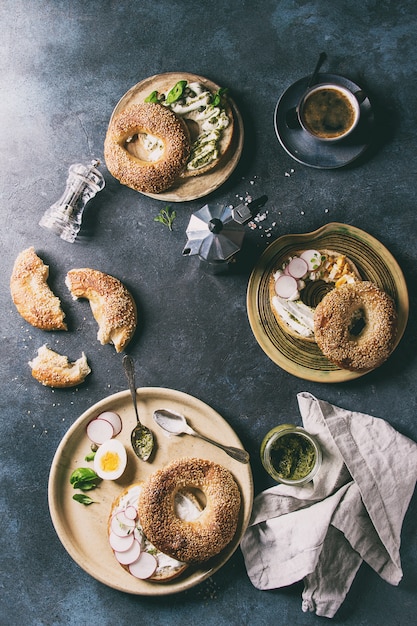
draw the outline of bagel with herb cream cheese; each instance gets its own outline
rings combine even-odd
[[[181,80],[162,93],[154,92],[148,97],[157,100],[170,109],[187,124],[190,133],[191,145],[191,150],[186,167],[180,176],[184,178],[201,175],[215,168],[227,153],[232,142],[234,127],[233,112],[225,94],[226,90],[219,88],[216,94],[205,85],[197,81],[191,81]]]
[[[342,285],[339,289],[335,289],[326,295],[316,308],[314,316],[314,325],[316,342],[323,354],[340,368],[352,371],[364,371],[374,369],[386,361],[393,349],[397,325],[397,312],[392,298],[372,282],[365,281]]]
[[[171,110],[156,103],[144,103],[132,105],[119,113],[110,123],[106,136],[104,146],[104,154],[107,167],[112,175],[123,184],[140,192],[151,193],[159,193],[169,188],[184,170],[190,153],[190,142],[188,129],[185,123]]]
[[[174,461],[151,475],[144,485],[139,498],[139,519],[146,536],[161,552],[186,563],[202,563],[217,555],[231,542],[236,532],[241,504],[240,491],[230,471],[221,465],[208,460],[196,458],[182,458]],[[197,518],[189,522],[178,517],[173,506],[176,495],[183,491],[196,490],[202,493],[206,501],[205,508]]]
[[[206,79],[193,75],[176,73],[156,76],[142,82],[150,87],[148,92],[141,86],[140,94],[130,98],[126,93],[126,105],[119,103],[110,121],[105,140],[105,158],[108,169],[121,183],[144,193],[157,194],[180,185],[185,179],[201,175],[212,170],[228,156],[234,133],[234,115],[225,91]],[[145,113],[159,120],[176,118],[169,129],[160,130],[145,117]],[[176,144],[185,130],[188,139],[187,150],[173,151],[167,149]]]
[[[171,557],[161,552],[149,541],[144,532],[138,516],[138,509],[139,497],[143,488],[143,482],[138,482],[126,488],[116,499],[112,505],[108,523],[108,537],[116,559],[124,569],[136,577],[154,582],[167,582],[183,574],[188,568],[188,564]],[[201,503],[191,491],[176,494],[174,502],[175,512],[181,519],[190,521],[199,516],[202,509]],[[126,542],[130,545],[126,549]]]
[[[275,318],[284,331],[295,338],[315,343],[314,328],[314,310],[326,293],[347,283],[351,284],[362,280],[358,270],[352,260],[345,255],[332,250],[316,250],[312,249],[298,251],[292,254],[277,268],[271,274],[269,280],[269,304]]]

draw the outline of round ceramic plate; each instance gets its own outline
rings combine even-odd
[[[159,408],[166,408],[185,415],[191,426],[208,437],[236,447],[242,447],[240,440],[225,420],[211,408],[197,399],[185,393],[162,388],[141,388],[136,391],[141,421],[153,430],[156,440],[156,451],[151,462],[143,462],[134,455],[130,445],[130,432],[137,423],[129,391],[120,392],[101,401],[90,408],[76,420],[62,440],[55,454],[50,473],[48,493],[50,513],[56,531],[64,547],[77,564],[95,579],[113,588],[132,594],[154,596],[170,594],[185,590],[203,581],[224,565],[237,548],[249,521],[253,497],[253,484],[250,465],[237,462],[216,447],[190,435],[167,437],[153,420],[153,411]],[[241,491],[242,503],[237,532],[232,542],[215,558],[200,566],[190,566],[182,576],[167,583],[160,583],[137,579],[124,570],[115,559],[107,538],[107,525],[112,503],[124,488],[135,482],[145,480],[152,473],[177,458],[190,457],[206,458],[222,465],[231,471]],[[91,448],[86,433],[86,427],[90,420],[104,411],[116,411],[120,416],[124,426],[118,438],[125,444],[128,455],[128,466],[122,478],[116,481],[103,481],[98,488],[88,493],[95,502],[88,506],[75,502],[72,497],[76,492],[70,484],[69,479],[73,469],[92,465],[84,460]]]
[[[244,130],[242,117],[234,101],[228,95],[228,101],[232,109],[234,124],[232,142],[224,156],[215,168],[201,175],[182,179],[167,191],[157,194],[143,193],[147,196],[164,201],[175,202],[189,201],[203,197],[220,187],[230,176],[236,167],[242,154],[244,139]],[[190,82],[200,82],[214,93],[219,89],[218,85],[206,78],[185,72],[176,72],[155,75],[144,80],[135,85],[124,94],[114,109],[110,120],[128,106],[144,102],[145,98],[153,91],[165,92],[175,85],[179,80],[186,80]]]
[[[314,342],[303,341],[285,332],[275,319],[269,303],[269,279],[272,271],[280,267],[289,256],[302,249],[330,249],[346,255],[354,262],[364,280],[372,281],[394,298],[398,315],[398,328],[394,350],[404,333],[408,318],[409,305],[407,288],[403,274],[398,264],[389,251],[377,240],[362,230],[346,224],[330,223],[311,233],[286,235],[279,238],[266,249],[254,269],[249,280],[247,295],[247,308],[251,328],[260,346],[272,361],[288,372],[306,380],[329,383],[346,381],[360,377],[368,372],[353,372],[341,369],[329,362]]]
[[[352,162],[362,155],[372,142],[375,124],[373,110],[369,98],[365,97],[361,103],[361,119],[356,129],[345,139],[338,142],[328,143],[315,139],[307,133],[297,124],[289,124],[287,116],[297,105],[301,97],[307,88],[309,77],[307,76],[292,84],[283,94],[277,104],[274,115],[274,123],[277,136],[283,148],[297,161],[308,166],[321,169],[333,169],[345,166]],[[322,83],[331,82],[346,87],[354,93],[362,90],[359,86],[347,78],[332,74],[319,74],[317,81]]]

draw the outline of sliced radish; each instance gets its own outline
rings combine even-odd
[[[124,537],[132,534],[133,527],[130,523],[127,525],[120,522],[118,518],[117,514],[112,517],[112,519],[110,523],[111,531],[115,534],[121,537]]]
[[[94,418],[96,419],[91,420],[87,426],[87,435],[92,442],[98,445],[100,445],[106,441],[111,440],[114,434],[114,430],[111,423],[105,420]]]
[[[153,575],[157,567],[157,560],[153,555],[146,552],[141,552],[139,558],[134,562],[129,565],[129,570],[132,575],[140,579],[147,579]]]
[[[130,534],[123,537],[120,536],[111,531],[109,535],[109,539],[110,545],[114,551],[120,552],[124,552],[130,549],[132,545],[135,540],[133,533]]]
[[[112,425],[115,437],[121,432],[122,428],[122,422],[120,417],[116,412],[106,411],[97,416],[97,419],[104,420],[108,422]]]
[[[137,511],[135,506],[131,505],[127,506],[124,512],[125,517],[130,520],[135,520],[137,516]]]
[[[276,280],[275,285],[275,290],[277,295],[282,298],[287,299],[291,298],[298,290],[297,285],[297,281],[293,276],[282,275]]]
[[[121,525],[126,526],[132,528],[135,526],[135,520],[126,516],[125,511],[118,511],[120,512],[116,513],[116,517],[118,521]]]
[[[128,565],[133,563],[139,558],[141,551],[141,547],[138,541],[134,540],[131,546],[127,550],[123,551],[114,551],[115,556],[119,563],[124,565]]]
[[[308,272],[309,267],[307,262],[303,259],[298,257],[294,257],[289,263],[287,267],[288,269],[288,274],[296,279],[300,279],[304,277]]]
[[[300,256],[301,259],[305,260],[308,265],[308,270],[313,271],[318,269],[322,262],[321,254],[319,251],[312,249],[301,252],[303,253]]]

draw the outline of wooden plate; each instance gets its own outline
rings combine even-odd
[[[158,194],[144,193],[144,195],[160,200],[171,202],[178,202],[189,201],[203,197],[220,187],[230,176],[238,164],[243,149],[244,137],[244,130],[242,117],[234,101],[228,96],[234,119],[234,128],[232,142],[223,158],[213,170],[199,176],[182,179],[167,191]],[[180,80],[186,80],[190,82],[199,82],[207,87],[210,91],[215,92],[219,89],[218,85],[206,78],[185,72],[171,72],[152,76],[131,87],[122,97],[116,106],[110,119],[109,125],[114,117],[129,105],[142,103],[152,91],[164,92],[171,88]]]
[[[240,440],[227,422],[211,408],[197,399],[182,392],[161,388],[142,388],[137,391],[138,404],[141,421],[153,430],[157,446],[152,462],[142,462],[134,455],[130,445],[130,433],[136,422],[130,393],[126,391],[115,394],[97,403],[80,416],[70,428],[59,445],[54,457],[50,472],[48,492],[50,514],[56,531],[64,547],[77,564],[94,578],[110,587],[132,594],[154,596],[171,594],[190,588],[206,579],[224,565],[237,548],[249,521],[253,498],[253,484],[250,466],[239,463],[214,446],[189,435],[169,437],[157,426],[152,417],[154,410],[162,407],[184,414],[195,429],[211,438],[236,447],[242,447]],[[236,536],[223,552],[205,564],[191,567],[180,577],[170,582],[160,583],[137,579],[124,570],[115,559],[107,538],[107,525],[112,503],[124,488],[137,481],[145,480],[152,473],[177,458],[192,457],[205,458],[221,464],[232,472],[241,491],[242,503]],[[122,478],[116,481],[103,481],[98,488],[87,493],[96,503],[86,506],[75,501],[71,497],[76,493],[68,480],[73,470],[79,467],[92,467],[84,458],[90,450],[90,443],[86,434],[86,427],[89,421],[104,411],[116,411],[123,421],[123,429],[118,437],[126,447],[128,455],[128,466]]]
[[[347,255],[356,265],[363,279],[371,281],[392,296],[396,304],[398,316],[398,327],[394,350],[403,336],[407,322],[409,309],[408,291],[402,271],[391,253],[377,240],[365,232],[353,226],[337,223],[330,223],[311,233],[286,235],[279,238],[266,249],[253,271],[249,281],[247,295],[247,308],[250,325],[257,341],[268,357],[283,369],[294,375],[307,380],[318,382],[342,382],[357,378],[369,372],[353,372],[341,369],[329,362],[314,342],[308,342],[289,335],[275,320],[269,302],[269,278],[272,271],[280,266],[291,254],[302,249],[330,249]]]

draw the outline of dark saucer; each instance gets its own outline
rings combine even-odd
[[[346,139],[333,143],[327,143],[313,138],[299,126],[289,123],[288,116],[298,103],[308,85],[309,75],[292,84],[283,94],[277,103],[274,115],[274,121],[275,131],[282,146],[292,158],[301,163],[308,166],[321,169],[330,169],[339,168],[347,165],[362,155],[372,142],[375,125],[374,113],[368,96],[361,102],[361,119],[356,129]],[[318,75],[317,83],[331,82],[346,87],[354,93],[362,89],[349,79],[338,75],[322,73]]]

